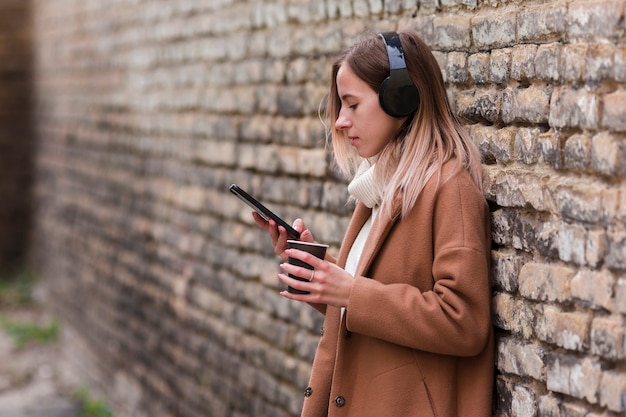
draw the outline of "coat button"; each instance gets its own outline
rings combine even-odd
[[[310,397],[312,395],[313,389],[311,387],[307,387],[304,392],[305,397]]]
[[[339,396],[335,398],[334,402],[337,407],[343,407],[345,404],[345,399],[343,396]]]

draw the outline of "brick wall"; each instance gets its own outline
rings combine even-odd
[[[98,381],[122,416],[296,416],[299,412],[322,319],[310,309],[280,299],[277,279],[278,265],[265,236],[252,225],[249,209],[227,193],[227,185],[238,182],[289,220],[302,216],[320,241],[337,248],[349,216],[344,181],[333,173],[323,146],[324,130],[316,115],[327,86],[330,60],[337,51],[354,42],[362,31],[413,27],[429,43],[440,63],[455,110],[465,118],[484,159],[485,193],[493,208],[493,314],[498,333],[496,416],[615,417],[626,413],[626,183],[626,90],[625,1],[385,0],[145,1],[34,1],[38,138],[36,240],[34,247],[39,273],[48,285],[51,302],[78,336],[77,357],[87,376]]]
[[[31,59],[29,3],[25,1],[13,0],[0,1],[0,183],[0,279],[15,273],[25,265],[30,222],[31,190],[33,167],[33,138],[31,126],[31,114],[30,63]]]

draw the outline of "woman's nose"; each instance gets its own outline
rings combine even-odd
[[[349,120],[340,113],[335,123],[335,127],[337,130],[341,130],[346,129],[350,126],[350,124]]]

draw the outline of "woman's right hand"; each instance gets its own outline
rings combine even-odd
[[[287,261],[287,257],[284,252],[287,248],[287,240],[291,238],[284,227],[280,226],[273,220],[266,220],[254,211],[252,214],[255,221],[260,228],[266,231],[270,235],[274,249],[274,252],[284,260],[282,261]],[[309,242],[314,242],[314,239],[311,233],[306,227],[301,219],[296,219],[293,225],[294,229],[301,233],[300,241]]]

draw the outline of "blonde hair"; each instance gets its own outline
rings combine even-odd
[[[478,188],[482,190],[480,154],[457,116],[453,113],[449,103],[439,65],[428,47],[414,32],[400,30],[399,34],[408,71],[420,95],[420,104],[415,114],[408,116],[402,126],[377,157],[375,176],[377,183],[384,184],[380,213],[393,217],[399,214],[403,217],[410,212],[427,182],[434,176],[441,183],[441,170],[446,162],[455,159],[457,165],[452,175],[462,169],[466,169]],[[328,123],[327,142],[331,145],[336,164],[343,173],[350,176],[354,174],[362,159],[348,141],[343,131],[336,129],[335,124],[341,109],[341,102],[337,92],[336,77],[341,65],[348,65],[355,74],[375,91],[389,74],[389,61],[383,41],[374,34],[346,50],[333,62],[326,113],[326,119]],[[397,212],[397,202],[400,198],[400,213]]]

